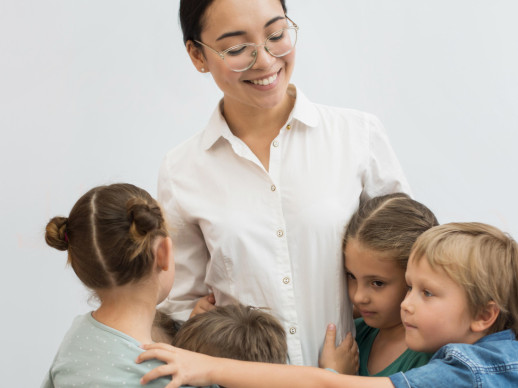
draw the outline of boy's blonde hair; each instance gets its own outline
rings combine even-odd
[[[470,311],[474,316],[484,308],[492,301],[499,307],[500,313],[488,334],[512,328],[516,336],[518,332],[518,245],[512,238],[495,227],[480,223],[452,223],[432,228],[421,235],[413,247],[410,260],[417,263],[424,257],[432,268],[444,270],[449,277],[466,290]]]
[[[183,324],[174,338],[172,345],[185,349],[218,357],[230,358],[240,360],[283,364],[287,362],[287,344],[285,331],[277,319],[270,314],[254,307],[237,304],[219,306],[207,312],[196,315],[188,320]]]

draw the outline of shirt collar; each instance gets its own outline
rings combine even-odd
[[[301,91],[292,84],[290,84],[288,88],[287,93],[294,95],[296,98],[295,104],[290,117],[310,127],[317,127],[319,123],[319,118],[317,109],[306,97]],[[202,145],[205,150],[207,150],[213,146],[220,138],[227,138],[232,134],[222,114],[222,109],[223,100],[220,100],[209,121],[203,133]]]

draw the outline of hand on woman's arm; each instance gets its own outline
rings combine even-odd
[[[340,373],[354,375],[357,373],[359,366],[359,361],[358,348],[356,342],[353,338],[351,333],[349,332],[346,337],[339,346],[336,346],[336,328],[334,324],[330,324],[327,329],[323,347],[319,362],[319,366],[322,368],[330,368]]]

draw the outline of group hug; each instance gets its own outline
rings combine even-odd
[[[98,299],[98,308],[72,320],[41,387],[145,387],[217,386],[230,388],[281,387],[518,387],[518,244],[508,233],[481,222],[439,223],[433,212],[413,195],[381,121],[369,113],[312,103],[290,80],[294,67],[297,40],[301,26],[289,17],[285,0],[180,0],[179,19],[187,52],[197,72],[212,77],[223,95],[204,129],[170,151],[160,166],[156,199],[143,189],[126,182],[94,187],[79,198],[67,216],[53,217],[46,226],[45,239],[49,246],[67,252],[67,262],[79,279]],[[315,72],[326,71],[326,58],[315,58]],[[318,31],[320,40],[325,41],[326,31]]]

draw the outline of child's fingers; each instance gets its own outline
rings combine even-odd
[[[175,387],[175,388],[180,386],[180,381],[174,378],[174,375],[177,374],[177,369],[174,365],[166,364],[157,367],[146,373],[141,379],[140,384],[144,385],[151,381],[161,377],[168,376],[172,376],[172,382],[167,385],[167,387]]]
[[[327,326],[324,343],[324,347],[330,347],[334,348],[335,347],[336,339],[336,326],[332,323]]]

